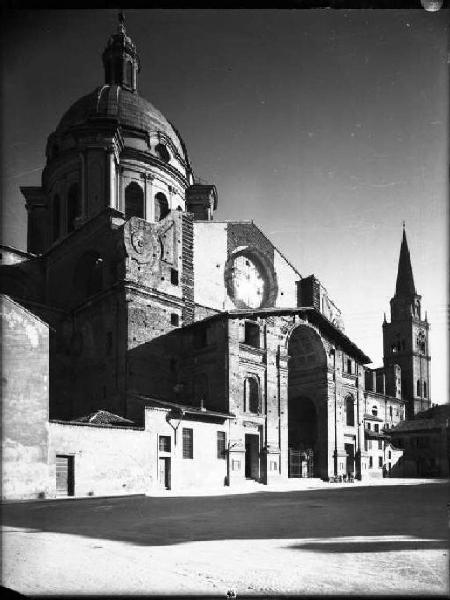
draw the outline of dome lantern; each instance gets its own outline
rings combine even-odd
[[[136,47],[132,40],[126,33],[124,16],[121,11],[118,16],[119,23],[118,24],[117,33],[112,35],[109,39],[106,47],[102,55],[105,74],[105,84],[110,85],[116,85],[133,92],[137,92],[137,75],[140,70],[139,58],[136,51]]]

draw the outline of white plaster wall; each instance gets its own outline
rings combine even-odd
[[[167,409],[145,408],[146,430],[150,433],[151,471],[151,489],[157,489],[161,486],[158,477],[158,461],[160,456],[158,445],[158,435],[171,436],[171,454],[160,454],[171,458],[171,490],[210,488],[220,488],[224,486],[227,473],[227,459],[217,458],[217,432],[222,431],[226,433],[226,442],[229,438],[229,425],[227,421],[223,423],[216,423],[182,420],[177,430],[176,443],[174,430],[166,420]],[[193,430],[193,459],[183,458],[183,428],[189,428]]]
[[[52,481],[54,490],[56,481],[55,464],[57,454],[74,456],[74,468],[75,496],[145,493],[149,485],[149,477],[151,468],[150,455],[150,434],[143,430],[115,428],[87,425],[75,425],[50,422],[49,427],[50,440],[49,451],[49,461]]]
[[[226,306],[227,296],[224,278],[224,271],[227,258],[227,223],[194,222],[194,301],[199,304],[220,310],[235,307],[228,299],[230,306]]]

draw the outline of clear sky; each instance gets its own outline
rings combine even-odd
[[[305,277],[314,272],[342,310],[347,333],[373,360],[375,366],[382,364],[382,319],[394,291],[403,220],[405,220],[416,286],[431,323],[432,401],[440,403],[448,401],[447,290],[448,286],[448,74],[447,53],[449,12],[397,11],[272,10],[268,11],[126,10],[126,28],[137,45],[142,63],[138,90],[173,122],[185,140],[196,176],[217,185],[219,196],[217,219],[253,219]],[[3,22],[2,51],[2,150],[3,242],[25,250],[25,208],[19,185],[38,185],[45,158],[45,141],[71,103],[104,82],[101,55],[108,37],[116,28],[116,10],[12,12]]]

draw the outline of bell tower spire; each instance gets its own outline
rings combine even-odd
[[[124,12],[120,11],[118,14],[118,21],[117,32],[110,37],[102,56],[105,74],[105,84],[110,85],[117,85],[125,89],[133,92],[137,92],[137,75],[140,70],[140,63],[135,44],[126,33]]]
[[[405,225],[403,222],[403,232],[399,258],[395,294],[390,302],[391,308],[391,322],[383,321],[384,366],[389,367],[397,364],[401,369],[401,378],[402,396],[406,402],[406,413],[409,418],[431,406],[430,393],[430,358],[428,336],[430,326],[426,317],[422,321],[421,310],[421,296],[417,293],[414,281],[409,250],[406,236]]]
[[[405,227],[405,223],[403,221],[403,234],[398,265],[398,269],[396,285],[396,296],[407,296],[416,295],[416,291],[414,281],[411,263],[410,254],[407,242]]]

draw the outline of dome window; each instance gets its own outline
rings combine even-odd
[[[125,74],[125,85],[131,88],[133,85],[133,67],[131,61],[127,61],[126,63]]]
[[[128,220],[132,217],[135,216],[139,218],[144,218],[144,196],[142,188],[135,182],[131,182],[125,189],[125,219]]]
[[[154,217],[155,221],[160,221],[167,216],[169,212],[169,208],[168,201],[166,197],[163,193],[160,192],[155,195],[154,206]]]
[[[81,215],[81,208],[79,188],[78,184],[75,183],[70,186],[68,194],[67,205],[67,211],[68,221],[67,228],[68,232],[72,232],[75,228],[75,219]]]
[[[166,145],[161,143],[160,143],[156,145],[155,150],[159,158],[163,161],[167,163],[170,161],[170,155]]]

